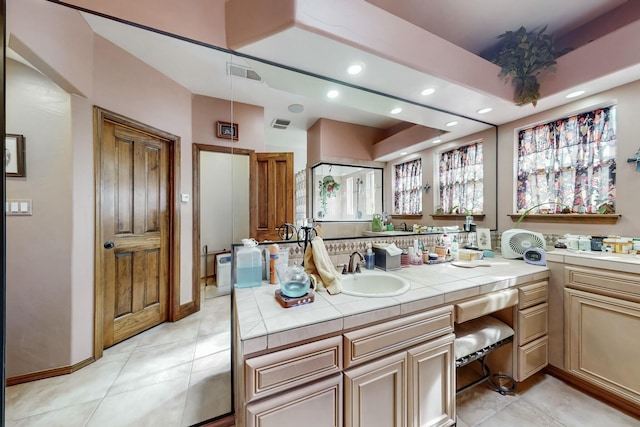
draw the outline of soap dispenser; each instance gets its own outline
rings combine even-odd
[[[367,243],[367,250],[365,254],[365,268],[371,270],[375,269],[375,255],[372,250],[372,246],[371,243]]]

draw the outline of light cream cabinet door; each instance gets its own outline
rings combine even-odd
[[[346,427],[406,427],[407,355],[406,351],[396,354],[346,370],[344,374],[345,400],[344,406]]]
[[[320,381],[280,394],[251,403],[246,406],[246,427],[342,427],[342,407],[342,375],[338,374]]]
[[[454,346],[455,334],[450,334],[408,350],[408,426],[413,427],[440,427],[453,425],[456,419],[455,406],[455,363]]]
[[[640,370],[636,367],[640,359],[640,303],[633,302],[572,289],[565,289],[565,348],[566,366],[571,373],[587,381],[597,385],[637,405],[640,404]]]

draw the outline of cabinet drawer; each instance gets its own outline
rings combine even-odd
[[[343,427],[343,414],[342,410],[343,394],[342,375],[335,375],[330,377],[300,388],[265,399],[248,404],[245,411],[245,427],[275,427],[294,426],[317,427]]]
[[[595,269],[584,267],[565,266],[565,279],[566,287],[594,293],[601,295],[617,298],[638,303],[640,300],[640,275],[634,274],[619,273],[614,271],[608,270]]]
[[[519,293],[519,301],[518,308],[522,309],[526,308],[542,303],[546,302],[548,299],[548,281],[541,281],[543,282],[536,283],[529,285],[523,286],[518,289]]]
[[[248,359],[245,363],[246,401],[248,402],[260,397],[268,396],[335,373],[341,372],[342,364],[342,338],[338,336],[292,348],[279,351],[269,354]]]
[[[530,376],[547,366],[548,362],[548,337],[545,336],[524,346],[518,348],[518,376],[517,381],[521,382]]]
[[[527,309],[518,311],[518,345],[522,346],[527,343],[548,333],[548,304],[544,303]]]
[[[447,306],[382,324],[364,328],[344,334],[344,346],[345,368],[416,345],[433,338],[453,332],[453,306]]]
[[[489,293],[455,305],[456,323],[461,323],[489,314],[507,307],[515,306],[518,302],[518,291],[514,288],[505,290]]]

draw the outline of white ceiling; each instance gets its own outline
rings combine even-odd
[[[83,15],[94,31],[134,55],[193,92],[198,94],[264,106],[266,128],[276,118],[291,120],[290,130],[306,130],[320,117],[384,128],[399,123],[399,119],[389,114],[390,107],[400,105],[404,108],[401,120],[449,131],[448,139],[458,138],[488,127],[487,123],[498,125],[569,102],[564,96],[557,95],[542,99],[534,110],[532,106],[518,107],[509,102],[491,97],[471,87],[465,87],[417,71],[324,37],[295,28],[284,31],[264,41],[242,49],[243,53],[346,82],[343,63],[355,59],[366,63],[367,71],[375,69],[377,73],[367,72],[350,83],[394,96],[389,98],[348,88],[349,96],[341,97],[339,101],[327,102],[324,95],[328,87],[338,83],[313,78],[256,61],[237,57],[223,52],[88,14]],[[623,4],[627,0],[529,0],[525,2],[509,0],[486,0],[482,2],[463,0],[428,2],[421,0],[367,0],[372,4],[425,29],[475,54],[479,54],[494,44],[498,34],[523,26],[532,29],[548,25],[549,33],[561,35]],[[592,81],[591,94],[640,78],[640,66],[623,70]],[[262,83],[228,76],[226,70],[229,62],[253,68],[263,79]],[[443,123],[452,120],[452,115],[423,108],[413,103],[423,104],[478,120],[464,120],[453,130],[445,128]],[[414,95],[428,82],[439,90],[427,99]],[[286,108],[291,104],[302,104],[305,108],[303,113],[291,113]],[[475,111],[483,106],[493,106],[492,113],[480,116]],[[432,146],[426,140],[424,144],[411,147],[412,152]]]

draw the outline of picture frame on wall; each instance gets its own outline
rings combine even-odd
[[[228,139],[236,141],[239,139],[239,133],[238,124],[234,123],[227,122],[221,121],[217,121],[216,132],[216,137],[223,139]]]
[[[17,134],[6,134],[5,139],[5,175],[8,177],[26,177],[25,156],[25,139],[23,135]]]

